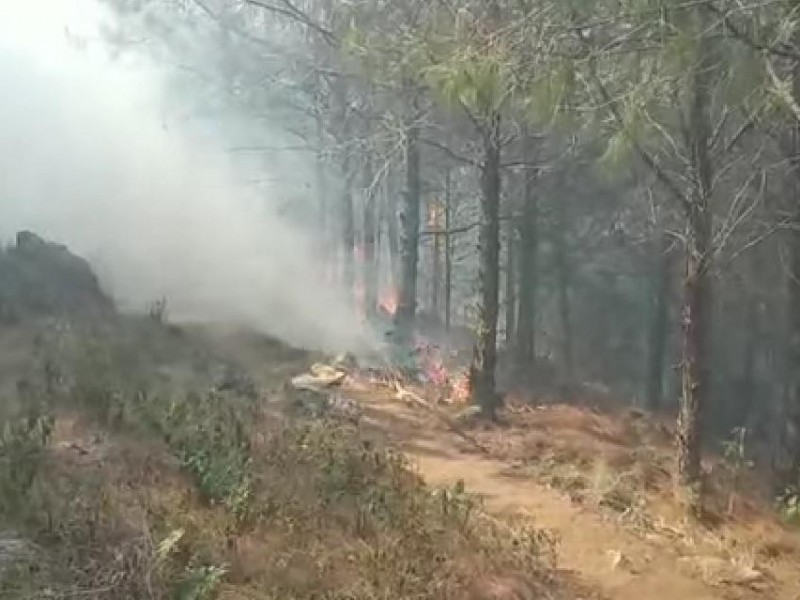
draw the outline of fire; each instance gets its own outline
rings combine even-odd
[[[441,389],[446,393],[444,401],[450,403],[459,404],[468,402],[470,394],[469,378],[466,369],[448,368],[443,353],[439,347],[421,336],[417,336],[415,345],[420,361],[426,383]]]
[[[380,292],[379,297],[379,305],[383,311],[393,316],[396,312],[398,307],[398,294],[396,289],[392,286],[389,287]]]
[[[449,382],[449,373],[445,365],[439,348],[422,337],[418,335],[415,344],[415,350],[419,356],[422,369],[426,382],[438,386],[446,386]]]
[[[464,369],[451,378],[451,402],[461,404],[468,403],[470,396],[470,384],[468,371]]]

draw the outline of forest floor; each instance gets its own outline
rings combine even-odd
[[[602,597],[615,600],[744,599],[796,600],[800,598],[800,531],[783,526],[767,503],[754,496],[754,483],[745,476],[735,487],[749,491],[731,496],[731,476],[720,461],[710,463],[709,523],[703,526],[684,521],[670,491],[672,453],[670,428],[636,412],[604,414],[591,409],[560,405],[518,407],[503,414],[504,425],[488,427],[468,420],[455,421],[440,409],[429,410],[417,403],[400,402],[393,393],[371,385],[355,384],[350,391],[366,407],[368,427],[409,453],[424,479],[432,485],[451,485],[461,480],[468,490],[482,497],[486,509],[497,515],[522,517],[553,533],[557,541],[557,565]]]
[[[151,600],[289,600],[330,599],[576,600],[596,597],[572,578],[553,569],[553,541],[527,521],[499,518],[478,505],[474,497],[457,486],[441,487],[424,483],[394,445],[380,443],[373,430],[327,414],[306,413],[303,396],[293,392],[287,382],[310,366],[316,357],[261,336],[204,326],[176,328],[140,320],[116,319],[99,330],[55,327],[50,321],[0,329],[0,386],[8,399],[0,407],[0,598],[12,600],[64,600],[73,598]],[[49,393],[45,388],[54,364],[64,373]]]
[[[601,412],[581,407],[516,405],[503,412],[503,424],[491,426],[457,416],[458,408],[398,400],[396,392],[356,373],[336,393],[357,401],[364,411],[358,425],[325,416],[294,414],[290,381],[319,358],[256,335],[208,327],[178,328],[122,319],[89,336],[48,323],[0,331],[0,387],[9,398],[15,387],[27,404],[0,436],[0,598],[183,598],[199,600],[394,598],[478,600],[799,600],[800,532],[780,523],[769,502],[756,497],[757,478],[744,472],[733,487],[733,474],[722,461],[710,461],[709,525],[684,523],[670,493],[672,435],[668,427],[638,412]],[[53,362],[71,374],[52,398],[37,392],[44,365]],[[47,437],[30,411],[41,400],[54,417],[54,430]]]

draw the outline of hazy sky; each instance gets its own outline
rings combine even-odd
[[[57,62],[66,46],[66,31],[80,36],[97,36],[97,24],[101,19],[103,14],[98,5],[91,0],[3,0],[0,4],[0,41],[9,45],[24,46],[29,49],[37,49],[40,58]]]
[[[359,329],[341,294],[318,283],[312,241],[283,218],[270,201],[281,197],[280,183],[256,190],[247,182],[253,175],[243,172],[226,151],[226,122],[210,132],[185,129],[187,124],[165,123],[165,110],[191,104],[186,98],[167,96],[166,71],[144,60],[110,61],[96,32],[103,13],[92,0],[0,0],[0,234],[7,240],[19,229],[31,229],[66,244],[91,260],[105,286],[123,306],[140,310],[165,295],[173,317],[241,320],[297,345],[329,349],[353,349]],[[69,43],[68,34],[90,41],[88,45]],[[305,176],[301,166],[290,175],[294,183]],[[207,52],[201,40],[196,49]]]

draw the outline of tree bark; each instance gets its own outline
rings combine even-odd
[[[562,340],[562,390],[565,396],[570,397],[574,378],[573,355],[572,324],[570,298],[571,274],[571,269],[566,242],[566,230],[568,222],[566,198],[562,198],[557,201],[558,220],[555,230],[555,255],[558,291],[558,299],[559,315],[561,323]]]
[[[320,243],[319,247],[323,263],[330,257],[328,222],[328,207],[326,191],[327,185],[325,174],[324,143],[324,129],[323,118],[321,114],[317,114],[315,121],[316,127],[317,147],[315,167],[316,182],[317,188],[317,205],[320,235]]]
[[[345,174],[341,196],[341,203],[343,267],[343,283],[348,294],[353,298],[356,294],[356,283],[355,250],[356,246],[355,215],[352,188],[354,176],[350,154],[347,150],[342,163],[342,169]]]
[[[371,159],[367,156],[364,167],[364,294],[365,311],[367,318],[371,319],[377,315],[379,276],[377,242],[377,231],[378,227],[376,194],[372,188],[373,172]]]
[[[681,397],[677,433],[677,463],[678,480],[690,513],[699,514],[702,510],[701,435],[703,410],[707,401],[708,377],[707,335],[710,315],[708,308],[710,296],[708,276],[708,244],[710,237],[710,221],[707,204],[696,198],[692,204],[689,220],[689,230],[687,234],[686,267],[684,285],[684,300],[682,320],[683,336],[681,374]]]
[[[433,235],[432,262],[431,301],[431,312],[437,319],[441,318],[440,305],[440,293],[442,281],[442,244],[443,240],[441,235]],[[441,219],[440,203],[434,200],[430,205],[430,224],[432,232],[440,230],[442,224]]]
[[[800,120],[795,119],[790,134],[790,163],[793,175],[793,202],[791,222],[788,228],[788,240],[789,268],[786,280],[788,304],[788,321],[787,360],[789,376],[785,413],[786,421],[784,436],[788,458],[783,465],[779,459],[778,465],[780,486],[800,484]],[[793,68],[792,79],[793,100],[800,105],[800,61],[796,61]],[[800,32],[792,36],[795,43],[800,42]]]
[[[740,401],[738,405],[738,414],[733,415],[737,421],[736,425],[745,427],[749,424],[753,409],[754,400],[757,390],[758,375],[757,370],[757,361],[760,349],[761,329],[759,316],[761,299],[757,293],[750,296],[747,301],[745,323],[746,339],[742,357],[741,378],[741,385],[738,394]]]
[[[519,297],[516,352],[521,366],[531,366],[535,361],[536,352],[535,345],[536,295],[538,276],[538,199],[534,192],[536,173],[531,166],[526,166],[523,199],[522,216],[520,228],[521,248],[519,260]],[[523,145],[523,161],[528,165],[533,161],[532,141],[525,131]]]
[[[342,258],[342,283],[347,293],[352,300],[355,296],[355,218],[352,191],[355,170],[352,165],[353,161],[352,151],[345,146],[350,136],[351,125],[348,107],[348,90],[345,82],[339,81],[335,85],[334,90],[337,112],[340,122],[338,128],[338,137],[337,141],[342,148],[341,155],[342,187],[339,200],[339,230]]]
[[[669,253],[669,241],[665,233],[661,233],[654,243],[653,257],[651,269],[650,312],[648,339],[648,350],[646,398],[648,408],[654,412],[661,408],[664,394],[664,378],[667,343],[669,306],[669,294],[671,287],[671,257]]]
[[[789,331],[787,343],[788,361],[790,376],[786,412],[786,442],[789,458],[787,465],[780,474],[781,483],[785,485],[797,485],[800,481],[800,153],[796,156],[798,163],[795,167],[795,207],[789,232],[789,272],[787,278],[788,293]],[[800,139],[795,147],[800,152]],[[794,134],[800,137],[800,130]]]
[[[398,207],[396,191],[391,184],[392,178],[388,176],[384,186],[384,204],[385,208],[384,213],[386,221],[386,229],[391,275],[391,284],[394,293],[398,293],[401,284],[400,280],[401,266],[400,233],[399,235]]]
[[[499,295],[499,272],[500,236],[499,217],[501,182],[500,116],[496,114],[490,117],[483,137],[484,159],[481,169],[482,194],[480,204],[479,257],[479,296],[477,337],[470,373],[470,392],[472,402],[480,407],[483,416],[493,420],[496,416],[499,400],[495,387],[495,371],[497,359],[497,330]]]
[[[711,70],[713,66],[704,29],[703,9],[696,9],[695,16],[700,40],[697,57],[692,76],[691,104],[689,108],[689,143],[691,171],[691,193],[687,204],[686,264],[682,321],[683,332],[681,372],[682,389],[677,430],[677,464],[678,484],[688,511],[695,516],[701,516],[703,503],[701,460],[702,442],[702,419],[709,392],[709,361],[707,340],[710,332],[710,307],[711,285],[709,272],[712,230],[712,218],[709,205],[712,185],[712,165],[710,155],[711,128],[709,115]]]
[[[448,334],[451,330],[452,294],[452,240],[450,232],[452,224],[452,215],[453,211],[452,200],[452,174],[450,166],[445,169],[445,212],[444,216],[445,222],[445,229],[448,233],[445,237],[445,272],[444,295],[444,311],[445,329]]]
[[[509,202],[512,205],[509,208],[510,215],[506,222],[506,258],[505,315],[506,345],[509,350],[513,349],[515,339],[517,303],[516,282],[516,225],[514,216],[515,210],[515,203]]]
[[[419,140],[419,126],[417,119],[416,103],[412,102],[405,124],[405,155],[406,185],[403,191],[400,218],[401,266],[401,280],[395,324],[397,332],[397,339],[402,342],[409,340],[413,329],[417,305],[417,289],[419,254],[419,239],[421,196],[421,184]]]

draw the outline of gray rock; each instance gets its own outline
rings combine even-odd
[[[113,303],[102,291],[97,278],[87,262],[69,251],[65,246],[46,241],[30,231],[18,232],[16,246],[0,251],[0,317],[7,321],[15,321],[27,316],[78,317],[83,316],[92,317],[113,312]]]

